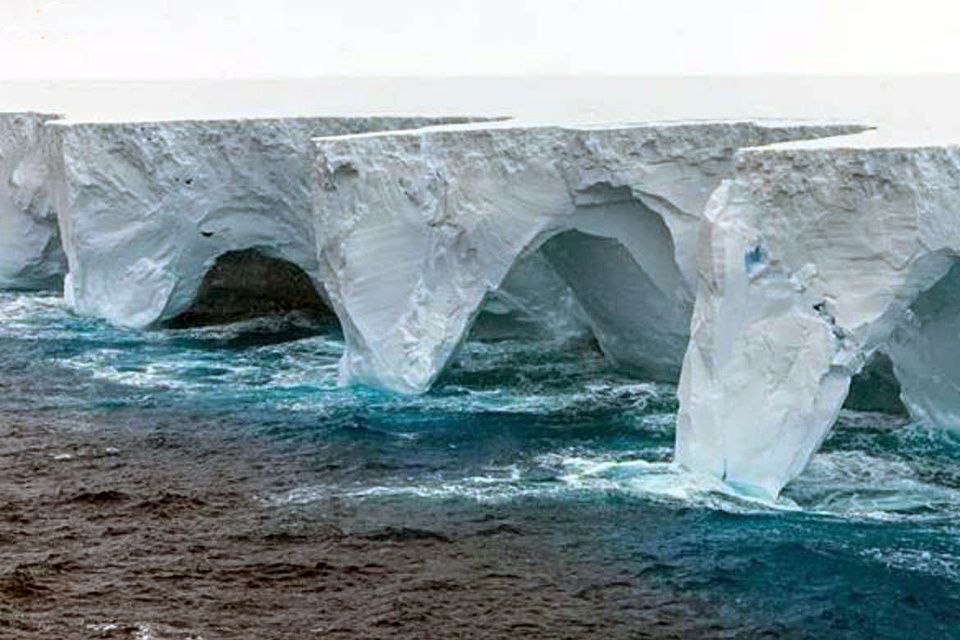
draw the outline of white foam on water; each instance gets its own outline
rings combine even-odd
[[[86,372],[94,378],[138,388],[159,388],[198,392],[229,388],[232,392],[267,388],[278,390],[301,387],[332,390],[336,388],[336,374],[337,362],[342,346],[336,341],[312,338],[299,341],[246,349],[210,349],[203,346],[181,346],[178,342],[191,334],[175,334],[171,332],[157,332],[152,340],[133,350],[124,346],[90,349],[73,357],[61,359],[58,364],[66,368]],[[203,338],[210,339],[211,333],[202,333]]]
[[[303,504],[330,499],[364,500],[374,498],[468,499],[481,503],[499,503],[524,498],[552,498],[561,499],[587,495],[618,494],[671,503],[679,502],[737,513],[755,513],[798,509],[791,501],[782,500],[774,503],[746,498],[737,494],[717,479],[685,472],[669,462],[650,462],[643,460],[617,461],[614,456],[624,456],[623,452],[591,457],[565,452],[538,456],[532,460],[533,466],[516,464],[503,467],[488,467],[480,474],[456,479],[422,478],[413,483],[386,484],[345,488],[341,486],[321,485],[301,488],[265,499],[265,504],[275,506]],[[553,470],[553,476],[546,480],[543,476],[543,469]],[[644,453],[658,457],[665,452],[655,450]]]
[[[840,452],[819,454],[789,496],[772,501],[740,494],[713,476],[690,473],[667,461],[649,461],[669,458],[669,448],[663,447],[636,452],[560,452],[541,455],[524,464],[487,470],[477,475],[452,479],[419,479],[414,483],[403,482],[355,487],[317,486],[302,488],[266,500],[270,505],[301,504],[332,498],[360,500],[375,498],[467,499],[485,503],[503,502],[530,497],[564,499],[590,495],[617,494],[658,502],[746,515],[796,514],[842,520],[928,523],[955,520],[960,514],[960,491],[923,482],[910,465],[904,462],[873,457],[861,452]],[[548,480],[544,481],[544,470],[549,470]]]
[[[203,636],[197,633],[163,624],[140,622],[132,624],[112,622],[105,623],[84,623],[84,628],[88,631],[97,633],[99,637],[115,637],[117,632],[127,632],[129,627],[134,627],[136,630],[131,637],[135,640],[204,640]]]
[[[788,489],[789,495],[811,513],[855,519],[901,521],[949,521],[960,517],[960,490],[927,482],[921,478],[913,463],[906,461],[873,456],[861,451],[839,451],[817,454],[807,469]]]
[[[874,547],[860,551],[860,556],[881,564],[892,569],[905,570],[922,574],[943,577],[956,581],[960,579],[960,561],[955,554],[926,550],[894,547],[884,548],[878,548]]]

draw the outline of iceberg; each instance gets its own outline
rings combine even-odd
[[[52,183],[69,271],[64,282],[65,300],[76,312],[103,318],[122,327],[145,327],[173,320],[191,309],[208,273],[218,264],[222,273],[230,264],[253,274],[281,261],[292,264],[306,275],[320,296],[313,217],[312,138],[321,135],[354,133],[469,121],[473,118],[376,117],[340,118],[304,118],[127,122],[58,121],[46,126],[43,148]],[[249,298],[268,293],[269,284],[250,278],[236,278],[228,285],[250,287]],[[250,251],[263,258],[257,264]]]
[[[851,377],[880,352],[889,358],[900,384],[903,403],[914,417],[960,431],[960,266],[960,151],[957,147],[881,145],[869,135],[815,143],[794,143],[737,151],[735,175],[715,191],[704,213],[698,261],[699,286],[680,386],[676,461],[688,468],[717,476],[741,490],[771,498],[802,471],[829,432],[848,393]]]
[[[0,113],[0,288],[13,289],[29,289],[58,287],[66,269],[66,261],[60,246],[56,214],[51,194],[50,173],[42,155],[42,133],[44,123],[57,119],[59,115],[36,113]]]
[[[738,148],[861,132],[868,128],[860,125],[742,121],[598,125],[552,125],[515,122],[436,127],[405,131],[316,138],[316,237],[320,279],[343,328],[347,347],[338,372],[341,384],[361,384],[402,393],[424,393],[446,365],[489,299],[505,314],[504,298],[523,308],[523,288],[511,296],[516,271],[535,259],[537,277],[545,283],[556,275],[566,286],[527,287],[526,291],[555,289],[554,312],[574,319],[580,314],[608,358],[657,379],[676,380],[688,341],[697,281],[697,239],[702,213],[712,191],[734,172],[734,153]]]

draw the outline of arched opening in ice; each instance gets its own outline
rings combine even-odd
[[[309,276],[298,266],[286,260],[268,255],[262,249],[250,248],[242,250],[229,251],[219,256],[204,276],[196,296],[187,309],[163,324],[168,328],[185,328],[230,323],[253,318],[297,314],[319,325],[339,327],[337,317],[320,294]]]
[[[870,357],[862,370],[851,379],[850,388],[843,406],[847,410],[884,413],[901,415],[906,414],[907,410],[901,399],[901,386],[896,376],[891,358],[881,351],[877,351]]]
[[[952,264],[946,274],[918,296],[890,335],[886,347],[892,361],[895,373],[902,387],[902,398],[912,417],[935,426],[960,431],[960,260],[951,257]]]
[[[594,339],[588,317],[570,286],[558,273],[543,251],[535,251],[520,258],[512,267],[499,288],[489,295],[469,331],[467,339],[487,342],[503,340],[523,340],[559,343],[588,341]]]
[[[343,265],[324,274],[334,280],[333,298],[348,319],[344,323],[348,354],[341,363],[341,381],[382,387],[403,392],[425,392],[467,339],[577,339],[598,346],[608,360],[648,380],[676,382],[688,337],[694,298],[672,235],[662,213],[649,207],[629,188],[602,181],[573,192],[573,207],[561,216],[532,211],[503,216],[495,227],[485,218],[476,228],[444,224],[424,229],[413,224],[381,225],[363,237],[364,246],[378,246],[375,253],[344,242],[333,248],[322,265]],[[500,227],[512,220],[522,228],[508,241]],[[377,287],[377,297],[361,295],[371,287]],[[409,235],[406,245],[397,239]],[[411,251],[414,242],[421,251]]]
[[[508,339],[570,345],[571,349],[586,355],[599,350],[609,362],[639,378],[651,381],[676,382],[686,344],[692,303],[676,260],[672,235],[660,215],[635,199],[630,189],[600,182],[579,193],[577,211],[561,226],[551,227],[542,237],[548,238],[518,257],[497,289],[488,294],[481,310],[469,330],[467,339],[484,341]]]
[[[689,306],[682,304],[674,291],[664,289],[664,279],[675,281],[680,278],[671,256],[668,264],[640,264],[650,255],[638,256],[624,244],[634,238],[605,237],[571,229],[559,234],[543,245],[542,250],[562,278],[567,282],[586,314],[592,331],[603,353],[612,363],[631,370],[644,379],[676,382],[688,338]]]

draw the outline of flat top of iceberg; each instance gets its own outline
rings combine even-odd
[[[766,153],[789,152],[801,150],[838,151],[870,150],[877,151],[904,151],[926,149],[946,149],[960,146],[960,131],[906,130],[896,128],[867,130],[857,135],[792,141],[776,143],[762,148],[744,149],[737,153]]]
[[[474,121],[489,122],[507,119],[507,116],[451,115],[436,115],[427,113],[423,114],[325,115],[311,116],[307,115],[287,116],[203,118],[140,118],[103,120],[95,119],[74,119],[66,118],[50,124],[65,127],[107,127],[130,126],[176,125],[187,126],[191,125],[204,126],[216,125],[225,126],[235,126],[253,123],[269,124],[274,123],[293,123],[360,121],[395,120],[447,120],[452,122],[465,121]]]
[[[0,110],[0,118],[13,117],[27,117],[53,119],[65,118],[64,114],[31,110],[17,111],[6,111]]]
[[[659,130],[722,127],[751,127],[772,129],[791,127],[827,127],[848,128],[851,133],[867,131],[874,127],[859,122],[847,121],[746,118],[742,119],[698,119],[646,121],[582,122],[574,120],[549,121],[545,120],[506,119],[431,126],[415,129],[324,136],[315,140],[329,140],[404,136],[440,133],[500,131],[524,131],[561,130],[577,132],[604,131],[627,131],[651,129]]]

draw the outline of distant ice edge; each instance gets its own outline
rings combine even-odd
[[[26,112],[22,113],[0,113],[0,289],[31,289],[58,288],[66,270],[66,262],[61,246],[53,197],[51,173],[42,153],[44,124],[62,117],[56,114]]]

